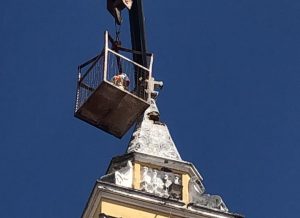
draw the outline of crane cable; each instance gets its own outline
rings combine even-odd
[[[121,25],[117,24],[117,22],[115,22],[115,42],[119,44],[121,44],[120,37],[121,29]]]
[[[115,23],[115,41],[113,47],[114,47],[113,50],[115,50],[118,54],[119,50],[118,48],[121,46],[120,34],[121,32],[121,25],[119,25],[116,21]],[[120,57],[117,56],[116,58],[118,70],[119,71],[118,74],[122,73],[123,71],[122,63],[121,62]]]

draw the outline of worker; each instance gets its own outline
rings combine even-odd
[[[127,90],[128,90],[128,89],[130,82],[129,78],[128,77],[125,73],[121,72],[120,72],[112,78],[112,80],[113,84],[114,84],[122,89]]]

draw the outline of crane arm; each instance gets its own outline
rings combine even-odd
[[[148,67],[147,59],[146,52],[147,54],[146,47],[145,26],[143,10],[142,0],[134,0],[131,8],[129,11],[130,30],[131,34],[131,38],[132,50],[140,51],[142,55],[134,54],[133,55],[133,60],[137,63],[141,64],[143,66]],[[144,94],[144,90],[148,87],[145,87],[146,85],[145,81],[148,77],[147,72],[138,72],[135,76],[135,81],[137,85],[136,91],[141,98]]]

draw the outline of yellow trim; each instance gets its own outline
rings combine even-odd
[[[141,189],[140,188],[141,176],[141,165],[138,163],[134,163],[134,168],[133,183],[133,188],[137,190]]]
[[[174,216],[171,211],[167,211],[164,213],[155,211],[155,210],[148,209],[141,207],[132,205],[125,203],[123,203],[108,199],[102,199],[101,204],[101,210],[100,212],[105,214],[109,216],[125,218],[181,218],[178,216]]]
[[[182,187],[183,185],[182,194],[182,201],[187,205],[189,202],[189,186],[188,188],[189,184],[190,176],[187,174],[182,174]]]

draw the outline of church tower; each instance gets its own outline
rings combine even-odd
[[[123,136],[135,122],[135,128],[125,154],[112,158],[106,173],[96,181],[82,215],[83,218],[241,218],[242,216],[230,212],[221,197],[206,192],[201,175],[193,164],[182,159],[171,136],[167,126],[160,118],[160,114],[156,102],[158,93],[156,89],[162,86],[162,82],[155,81],[152,74],[153,55],[146,52],[143,40],[143,20],[141,0],[108,0],[108,9],[114,17],[117,25],[121,25],[120,11],[125,8],[130,9],[130,15],[132,42],[132,49],[123,48],[117,38],[115,41],[106,31],[104,48],[100,54],[79,66],[75,116],[80,119],[119,138]]]
[[[126,153],[120,156],[114,157],[111,162],[105,175],[100,178],[96,183],[94,187],[82,216],[84,218],[207,218],[241,218],[241,215],[230,213],[224,202],[220,196],[206,193],[202,180],[202,177],[192,163],[182,160],[171,137],[166,124],[159,119],[159,112],[154,100],[151,100],[151,104],[145,112],[142,119],[138,122],[134,131]]]

